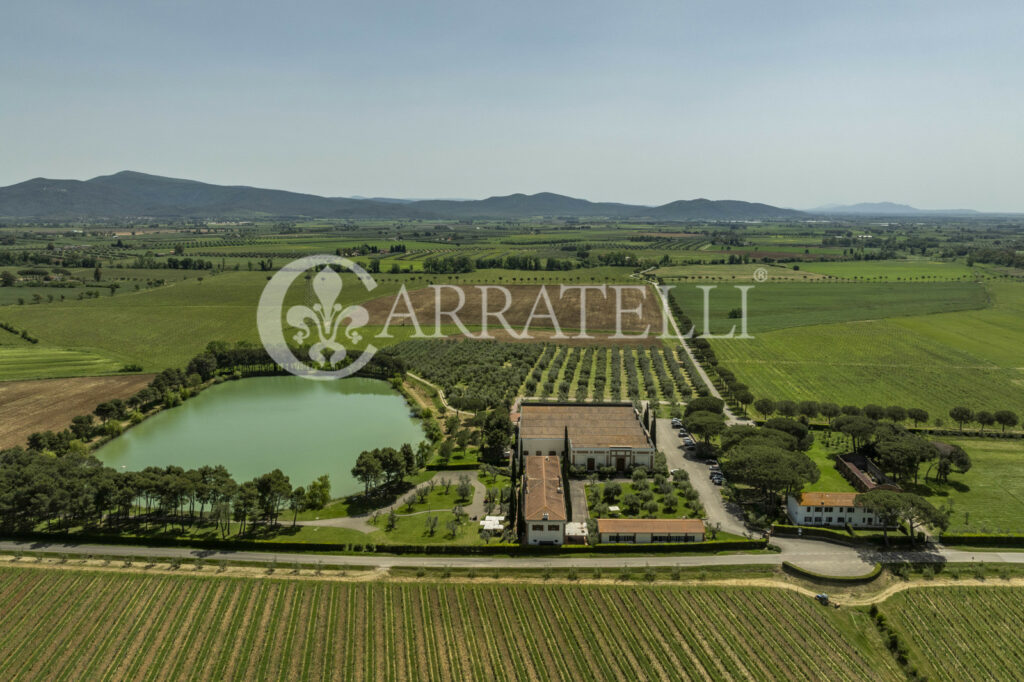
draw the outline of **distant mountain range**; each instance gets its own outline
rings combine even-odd
[[[984,215],[980,212],[970,209],[959,209],[937,210],[919,209],[909,205],[890,202],[871,202],[848,205],[829,205],[811,209],[815,213],[830,215],[868,216],[889,217],[909,217],[916,216],[927,217],[948,216],[955,217],[959,216],[967,217]]]
[[[453,219],[606,218],[620,220],[707,221],[805,220],[828,215],[853,219],[875,217],[973,217],[991,215],[968,209],[926,210],[891,202],[826,205],[807,212],[745,201],[699,199],[674,201],[657,207],[608,202],[594,202],[552,193],[514,194],[478,200],[330,197],[245,186],[225,186],[127,171],[83,181],[37,178],[0,189],[0,218],[64,220],[79,219],[172,219],[176,218],[221,219],[321,218],[354,219]]]
[[[521,219],[537,217],[601,218],[672,221],[721,220],[725,221],[807,219],[809,215],[800,211],[741,201],[682,200],[655,207],[617,203],[593,202],[551,193],[515,194],[479,200],[409,200],[389,198],[337,198],[244,186],[224,186],[127,171],[83,181],[37,178],[0,189],[0,216],[8,218],[71,219],[138,218],[236,218],[241,219],[284,218],[445,219]]]

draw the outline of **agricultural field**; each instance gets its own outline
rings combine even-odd
[[[7,346],[0,346],[0,382],[80,376],[97,376],[117,373],[124,365],[112,357],[83,350],[73,350],[40,346],[20,345],[15,347]]]
[[[851,280],[923,281],[961,280],[973,278],[979,274],[979,270],[956,261],[917,259],[896,259],[892,260],[880,260],[806,263],[801,266],[801,271],[837,278]]]
[[[98,403],[117,398],[124,399],[132,395],[149,383],[153,375],[132,375],[29,381],[10,381],[0,382],[0,448],[24,445],[27,438],[33,432],[49,430],[58,431],[67,427],[74,416],[91,413]]]
[[[990,587],[931,587],[904,591],[891,597],[880,606],[879,610],[907,647],[911,664],[928,679],[945,680],[988,680],[1017,678],[1024,667],[1024,657],[1022,653],[1020,623],[1024,621],[1024,589],[994,586]]]
[[[847,283],[843,282],[797,283],[770,281],[754,285],[747,293],[748,332],[752,335],[783,329],[859,321],[929,315],[939,313],[984,309],[993,303],[985,284],[970,282],[909,283]],[[735,325],[739,331],[739,319],[729,317],[730,312],[741,305],[741,292],[729,284],[719,284],[709,293],[711,334],[725,334]],[[704,293],[697,285],[682,283],[675,285],[670,294],[698,327],[696,333],[703,333]]]
[[[1024,287],[1017,283],[991,282],[984,285],[993,302],[986,308],[953,312],[785,328],[759,333],[749,340],[715,340],[714,347],[722,365],[730,369],[756,396],[797,400],[807,399],[857,405],[871,403],[920,407],[948,422],[948,410],[958,404],[976,409],[1024,411],[1024,376],[1020,361],[1021,341],[1024,337]],[[966,305],[974,299],[966,298],[958,304]],[[912,286],[961,286],[924,284]]]
[[[0,644],[5,652],[0,671],[6,680],[72,677],[78,679],[485,679],[508,680],[586,679],[765,679],[896,680],[904,678],[864,610],[825,610],[809,598],[787,590],[752,588],[598,585],[405,581],[401,582],[218,577],[5,567],[0,570]]]

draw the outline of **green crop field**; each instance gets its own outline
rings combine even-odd
[[[996,586],[992,587],[938,587],[908,590],[891,597],[880,606],[880,610],[908,648],[910,661],[927,679],[950,680],[985,680],[1018,679],[1024,666],[1020,625],[1024,620],[1024,589]]]
[[[933,416],[948,420],[947,410],[960,403],[976,409],[1024,411],[1024,378],[1020,350],[1024,336],[1024,287],[1015,283],[993,282],[986,285],[994,301],[985,309],[787,328],[755,334],[754,340],[716,340],[713,345],[723,365],[736,373],[755,395],[781,399],[830,401],[842,404],[896,404],[927,409]],[[978,287],[974,284],[920,284],[913,287]],[[978,299],[967,298],[951,305],[964,305]]]
[[[927,315],[944,312],[983,309],[991,304],[990,296],[984,284],[969,282],[909,283],[768,282],[754,285],[747,293],[748,332],[753,335],[782,329],[868,320]],[[724,334],[735,325],[739,331],[739,320],[728,317],[730,311],[741,305],[741,293],[733,284],[717,283],[709,295],[709,310],[712,334]],[[704,293],[699,284],[680,283],[670,293],[697,326],[697,333],[703,333]],[[742,286],[750,286],[751,282],[736,282]]]
[[[31,346],[20,347],[0,346],[0,380],[6,381],[83,376],[97,376],[116,373],[122,366],[121,362],[98,354],[75,350],[68,350]]]
[[[814,273],[845,279],[886,280],[914,281],[919,280],[956,280],[975,277],[977,271],[960,262],[919,259],[906,259],[904,260],[880,260],[808,263],[801,265],[801,269]]]
[[[4,652],[0,667],[3,679],[363,679],[367,680],[770,679],[893,680],[904,679],[864,610],[826,610],[811,599],[786,590],[751,588],[595,585],[293,580],[132,574],[30,568],[0,568],[0,646]]]

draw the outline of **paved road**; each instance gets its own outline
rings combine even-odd
[[[381,568],[399,567],[510,568],[576,567],[581,568],[599,568],[681,566],[778,565],[784,560],[793,560],[789,547],[790,543],[802,544],[800,565],[810,568],[835,564],[837,552],[845,553],[846,548],[823,542],[803,540],[785,541],[782,553],[707,555],[665,555],[602,557],[495,557],[340,555],[238,551],[221,551],[184,548],[158,548],[137,546],[0,541],[0,552],[41,551],[79,555],[145,558],[203,558],[209,561],[225,560],[281,564],[321,562],[325,565],[362,566]],[[1024,563],[1024,553],[1010,552],[968,552],[940,549],[939,550],[896,553],[883,553],[868,551],[858,556],[859,564],[871,565],[876,561],[906,560],[920,562],[949,562]]]

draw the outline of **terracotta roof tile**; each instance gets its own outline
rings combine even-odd
[[[689,534],[704,533],[705,527],[701,519],[604,519],[597,519],[598,533],[642,533],[665,534]]]
[[[806,492],[801,494],[800,501],[800,506],[836,506],[851,507],[855,506],[855,499],[858,493],[852,492]]]
[[[525,456],[525,467],[524,521],[566,521],[567,517],[564,492],[562,486],[560,460],[558,456]]]

